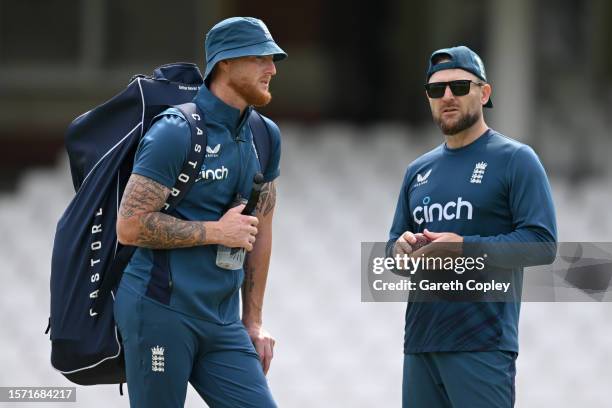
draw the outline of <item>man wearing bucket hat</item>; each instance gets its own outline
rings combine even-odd
[[[123,340],[130,404],[136,407],[178,407],[184,404],[188,382],[192,385],[210,407],[276,407],[265,377],[271,362],[275,340],[262,328],[262,307],[271,249],[272,219],[276,194],[274,180],[279,174],[280,148],[280,131],[274,122],[264,117],[271,139],[267,169],[261,169],[247,120],[254,106],[265,106],[271,99],[269,84],[276,71],[275,63],[288,55],[275,43],[263,21],[248,17],[235,17],[221,21],[210,30],[205,39],[206,63],[205,82],[193,100],[204,114],[208,145],[200,175],[171,216],[160,212],[188,155],[191,135],[187,121],[178,110],[171,108],[159,115],[138,146],[133,169],[122,199],[117,224],[118,237],[121,243],[138,247],[123,275],[115,300],[115,317]],[[248,198],[257,172],[262,172],[264,182],[255,216],[240,214],[245,205],[229,208],[237,195]],[[231,268],[219,261],[219,252],[223,247],[242,248],[249,252],[243,267]],[[148,288],[155,276],[171,283],[166,291]],[[242,317],[239,309],[242,285]]]
[[[466,46],[436,50],[429,59],[425,88],[434,121],[444,133],[445,143],[420,157],[408,166],[400,193],[387,247],[388,254],[418,257],[459,257],[484,260],[485,275],[501,270],[511,272],[501,276],[512,278],[512,291],[508,301],[467,301],[474,297],[443,293],[445,301],[408,302],[405,319],[403,393],[403,406],[412,408],[459,407],[510,407],[514,405],[515,362],[518,354],[518,325],[523,267],[551,263],[555,258],[557,234],[554,208],[546,173],[535,152],[528,146],[506,137],[487,126],[483,117],[483,107],[492,108],[491,96],[492,88],[487,80],[482,59]],[[423,271],[422,276],[433,276],[434,271]],[[459,276],[451,271],[451,280]]]

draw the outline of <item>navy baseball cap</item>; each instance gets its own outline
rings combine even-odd
[[[480,57],[476,53],[466,46],[455,46],[457,47],[446,48],[435,51],[430,57],[429,62],[426,82],[436,72],[448,69],[462,69],[473,74],[485,82],[487,82],[484,65]],[[438,63],[434,63],[438,57],[445,57],[450,60]],[[493,105],[490,97],[488,101],[483,107],[492,108]]]
[[[261,20],[250,17],[233,17],[221,21],[211,28],[206,36],[205,43],[206,67],[204,78],[206,80],[216,64],[222,60],[233,58],[248,56],[262,56],[273,55],[274,61],[280,61],[288,56],[274,41],[267,27]]]

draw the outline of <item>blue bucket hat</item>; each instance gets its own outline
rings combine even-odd
[[[465,70],[473,74],[485,82],[487,82],[484,65],[480,57],[476,53],[466,46],[456,46],[458,47],[446,48],[435,51],[430,57],[429,62],[426,81],[436,72],[443,70],[456,68]],[[435,59],[440,56],[443,56],[449,59],[449,61],[434,63]],[[493,105],[490,97],[488,101],[483,107],[492,108]]]
[[[206,80],[216,64],[222,60],[233,58],[248,56],[262,56],[273,55],[274,61],[279,61],[286,58],[287,54],[275,43],[267,27],[261,20],[250,17],[233,17],[221,21],[211,28],[206,36],[205,43],[206,67],[204,78]]]

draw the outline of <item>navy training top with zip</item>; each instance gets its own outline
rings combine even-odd
[[[184,220],[203,221],[218,221],[229,208],[238,193],[247,199],[252,188],[254,175],[259,171],[263,173],[265,183],[274,180],[279,174],[280,150],[280,131],[274,122],[264,117],[271,139],[270,159],[267,169],[261,171],[250,128],[247,123],[252,107],[247,108],[241,117],[240,111],[226,104],[211,93],[206,86],[201,86],[194,101],[204,113],[207,133],[207,147],[200,174],[188,193],[172,214]],[[192,247],[167,250],[167,279],[171,280],[169,301],[165,305],[177,311],[218,324],[227,324],[240,320],[239,292],[244,276],[244,269],[228,270],[216,266],[217,244]],[[132,173],[147,177],[169,188],[173,187],[189,151],[191,134],[188,124],[179,111],[171,108],[161,113],[139,144]],[[145,296],[154,269],[161,267],[155,264],[157,250],[138,248],[124,272],[121,285]]]
[[[522,285],[522,268],[526,266],[551,263],[555,258],[557,234],[554,208],[549,183],[544,169],[535,153],[530,147],[490,129],[472,143],[453,150],[443,144],[415,160],[408,166],[400,193],[387,247],[387,254],[404,231],[421,232],[426,228],[433,232],[454,232],[464,237],[465,248],[478,247],[480,253],[498,254],[489,257],[487,261],[516,272],[513,276],[520,276],[515,285]],[[518,326],[520,302],[409,302],[406,308],[404,353],[459,351],[480,351],[503,350],[518,352]],[[511,253],[518,250],[519,243],[539,243],[538,250],[528,258]]]

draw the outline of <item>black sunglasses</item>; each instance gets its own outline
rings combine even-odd
[[[455,81],[429,83],[425,84],[425,88],[428,96],[431,98],[442,98],[445,93],[446,87],[449,86],[453,95],[456,96],[463,96],[468,94],[470,90],[470,85],[473,83],[478,86],[482,86],[485,84],[476,82],[469,80],[453,80]]]

